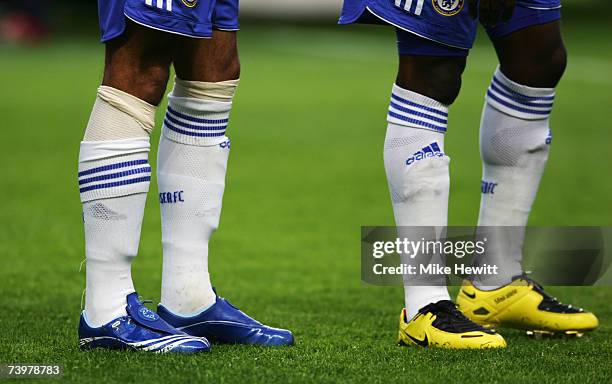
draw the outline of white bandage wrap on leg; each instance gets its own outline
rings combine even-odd
[[[86,249],[86,285],[85,316],[89,324],[95,327],[103,325],[126,313],[126,295],[134,291],[131,275],[131,265],[133,258],[137,255],[146,197],[150,182],[151,168],[148,162],[148,155],[150,147],[147,127],[153,128],[154,123],[154,107],[134,97],[108,87],[102,87],[93,109],[86,133],[86,139],[80,145],[78,182],[83,209]],[[103,98],[112,99],[110,103]]]
[[[156,107],[145,102],[129,94],[114,88],[106,86],[99,86],[93,112],[91,116],[84,137],[84,141],[98,141],[127,139],[137,137],[149,137],[154,127],[154,119]]]
[[[422,231],[429,232],[431,228],[436,230],[434,237],[439,236],[441,228],[447,225],[449,189],[449,158],[444,152],[444,134],[447,125],[448,107],[434,100],[394,85],[389,109],[387,130],[384,149],[384,162],[393,205],[395,220],[398,230],[398,236],[413,239],[420,239]],[[438,281],[431,280],[425,281],[423,286],[405,276],[405,296],[407,315],[409,319],[415,315],[421,307],[433,302],[450,299],[444,280]],[[429,262],[442,263],[441,255],[435,255]],[[420,229],[407,227],[430,227]]]
[[[229,139],[225,135],[232,103],[231,98],[225,101],[212,100],[208,98],[180,97],[175,95],[194,95],[206,90],[206,83],[178,80],[171,95],[159,147],[158,162],[158,179],[162,220],[163,266],[161,303],[178,315],[188,315],[200,312],[215,303],[215,295],[211,285],[208,269],[208,246],[210,238],[219,225],[225,182],[225,177],[230,147]],[[228,84],[227,88],[233,96],[234,85]],[[218,93],[220,85],[215,83],[212,87]]]
[[[475,277],[474,283],[484,289],[494,289],[509,283],[512,277],[522,273],[521,261],[525,227],[548,159],[549,149],[552,138],[549,126],[549,119],[555,96],[555,90],[528,87],[515,83],[502,74],[498,68],[488,91],[481,122],[480,137],[481,155],[483,163],[483,173],[479,222],[481,236],[487,237],[487,245],[485,254],[474,261],[476,265],[485,263],[496,265],[501,273],[497,275]]]
[[[175,87],[173,91],[173,96],[177,97],[192,98],[203,100],[218,101],[224,102],[232,101],[239,83],[239,79],[230,80],[219,82],[210,82],[188,81],[175,77]]]

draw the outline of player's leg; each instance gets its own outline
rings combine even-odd
[[[218,296],[212,288],[208,268],[208,248],[210,239],[219,224],[230,143],[226,134],[232,102],[238,84],[240,66],[235,32],[215,30],[211,40],[182,38],[177,42],[174,63],[177,75],[165,119],[158,157],[158,177],[162,218],[163,258],[162,297],[158,312],[169,323],[193,335],[202,336],[220,342],[272,345],[293,344],[293,336],[289,331],[267,327],[253,320]]]
[[[130,274],[131,261],[137,254],[146,194],[149,188],[150,166],[148,162],[149,136],[154,126],[155,105],[159,103],[167,80],[170,54],[163,50],[158,50],[158,42],[168,38],[163,34],[132,24],[124,35],[107,43],[105,72],[81,146],[79,165],[79,183],[84,216],[87,259],[87,284],[85,306],[85,313],[90,324],[98,326],[125,314],[126,295],[134,291]]]
[[[421,44],[428,46],[433,44],[399,30],[400,54],[399,67],[396,83],[393,88],[388,117],[388,123],[384,151],[385,168],[391,194],[396,225],[400,228],[399,234],[421,239],[419,234],[401,233],[408,227],[426,226],[444,228],[447,224],[449,188],[449,158],[444,151],[444,138],[447,125],[448,109],[458,95],[461,85],[461,76],[465,67],[467,51],[439,48],[453,52],[458,52],[459,56],[424,56],[412,54],[416,45]],[[405,288],[405,304],[408,318],[412,318],[425,305],[442,300],[449,300],[445,279],[441,277],[440,281],[428,281],[426,286],[420,286],[409,280]],[[421,159],[414,156],[419,153],[425,154]],[[430,153],[434,156],[425,156]]]
[[[564,74],[567,63],[567,54],[562,37],[559,20],[545,24],[532,26],[515,32],[507,36],[492,39],[500,64],[500,72],[517,84],[534,89],[555,89]]]
[[[106,43],[105,56],[105,65],[102,85],[114,88],[129,94],[155,107],[162,101],[168,81],[170,65],[174,48],[175,36],[138,25],[128,21],[124,34]]]
[[[486,261],[498,265],[502,273],[476,279],[477,284],[493,289],[509,283],[513,277],[522,274],[521,262],[524,231],[547,161],[552,137],[549,125],[549,119],[555,96],[555,88],[563,73],[566,63],[566,56],[558,21],[546,24],[532,26],[493,40],[500,60],[500,66],[496,72],[488,91],[482,117],[480,139],[483,172],[479,226],[487,227],[489,244]],[[495,226],[508,226],[498,230]]]
[[[384,161],[399,237],[415,240],[441,238],[447,224],[449,185],[449,157],[444,154],[444,139],[448,118],[448,107],[458,95],[467,54],[472,45],[476,32],[476,24],[467,1],[383,0],[345,0],[339,24],[364,23],[390,24],[396,27],[400,60],[399,72],[392,91],[384,150]],[[400,317],[399,342],[407,345],[440,346],[455,348],[472,348],[505,347],[505,341],[498,335],[481,327],[464,317],[449,298],[445,279],[438,276],[409,276],[404,276],[405,290],[405,306]],[[402,262],[414,265],[443,264],[441,255],[417,255],[417,262],[403,259]],[[488,14],[489,9],[481,9],[481,14]]]
[[[209,307],[215,302],[215,294],[212,288],[208,271],[208,248],[209,240],[219,224],[230,143],[226,133],[233,99],[239,80],[240,67],[236,43],[236,32],[215,31],[212,39],[202,40],[183,38],[178,41],[175,60],[176,77],[173,91],[170,95],[158,156],[158,178],[162,219],[163,265],[161,303],[174,313],[184,315],[196,314]]]
[[[131,279],[131,264],[138,251],[142,220],[150,180],[151,168],[148,161],[149,136],[153,128],[156,106],[161,100],[167,81],[171,56],[172,39],[169,35],[129,23],[122,35],[106,43],[106,61],[103,84],[98,90],[97,96],[80,150],[79,161],[79,184],[85,230],[86,252],[86,289],[85,306],[79,330],[81,347],[130,348],[140,349],[149,347],[152,351],[194,352],[208,348],[208,344],[201,340],[187,337],[169,328],[155,329],[157,316],[139,301]],[[147,326],[132,334],[140,316],[147,316]],[[156,344],[161,338],[166,342]]]
[[[413,240],[422,238],[437,239],[447,224],[449,189],[449,158],[444,152],[444,135],[447,129],[448,109],[459,94],[462,74],[466,63],[467,50],[455,49],[425,40],[398,29],[398,40],[400,59],[398,75],[392,91],[384,149],[384,160],[398,235]],[[444,276],[405,276],[405,307],[400,316],[399,342],[407,345],[440,346],[455,348],[471,348],[504,347],[506,342],[500,336],[473,323],[460,314],[450,299]],[[441,255],[433,255],[428,261],[419,255],[417,259],[423,263],[444,264]]]
[[[481,123],[480,141],[483,164],[482,194],[479,223],[488,239],[487,253],[475,262],[499,265],[500,275],[474,277],[474,287],[464,287],[458,298],[458,302],[469,317],[483,323],[499,323],[533,330],[558,331],[582,331],[597,328],[597,318],[579,308],[564,305],[548,295],[534,282],[522,275],[522,250],[526,224],[547,162],[552,137],[549,122],[555,96],[555,89],[563,74],[566,64],[566,54],[561,35],[557,10],[541,11],[518,7],[512,20],[508,24],[489,30],[501,64],[496,72],[488,91]],[[504,302],[504,310],[500,313],[496,298],[502,296],[509,297]],[[506,33],[516,23],[520,29]],[[530,19],[534,20],[530,26],[520,25]],[[513,289],[515,294],[505,295]]]

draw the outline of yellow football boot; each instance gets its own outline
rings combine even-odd
[[[495,290],[485,291],[478,289],[469,281],[464,282],[457,297],[457,305],[464,314],[473,321],[486,327],[493,328],[499,326],[527,330],[528,334],[539,335],[565,334],[581,336],[583,332],[595,330],[599,324],[597,317],[593,314],[585,310],[561,303],[555,298],[547,294],[540,285],[523,275],[514,279],[512,283]]]
[[[398,344],[410,346],[432,347],[460,349],[506,348],[506,343],[502,336],[471,321],[460,312],[452,301],[444,300],[424,306],[409,322],[406,317],[406,312],[404,308],[400,315],[400,324]]]

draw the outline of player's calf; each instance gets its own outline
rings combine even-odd
[[[177,73],[181,76],[222,80],[209,82],[185,80],[177,78],[172,92],[164,122],[164,129],[160,143],[158,162],[158,177],[162,218],[163,261],[162,296],[159,313],[166,321],[192,335],[208,337],[217,342],[268,345],[274,346],[293,344],[293,336],[290,331],[268,327],[254,320],[216,294],[212,288],[208,267],[208,245],[212,235],[219,225],[227,164],[230,148],[230,141],[226,134],[234,95],[238,84],[238,80],[223,80],[237,74],[238,57],[235,51],[235,35],[224,33],[219,39],[201,43],[196,51],[203,55],[215,53],[220,46],[226,46],[227,51],[203,61],[199,54],[181,54],[177,61]],[[216,60],[234,65],[218,66]],[[193,57],[193,63],[189,63],[187,57]]]
[[[176,314],[194,314],[212,305],[215,301],[208,271],[208,243],[220,220],[227,164],[230,148],[230,141],[226,134],[233,97],[239,80],[214,83],[181,80],[177,78],[168,103],[158,155],[158,179],[162,220],[163,264],[162,293],[162,303]]]
[[[475,260],[476,264],[483,263],[497,265],[502,272],[498,275],[479,278],[475,280],[476,285],[493,289],[509,283],[513,277],[521,274],[522,247],[525,227],[548,159],[549,149],[552,142],[552,135],[549,125],[549,117],[552,110],[555,97],[555,88],[538,88],[530,87],[514,82],[498,69],[495,74],[488,90],[481,124],[480,139],[483,170],[479,223],[481,235],[489,238],[487,252]],[[511,226],[516,228],[505,230],[495,228],[501,226]]]
[[[394,85],[388,113],[388,124],[384,147],[384,161],[396,224],[400,235],[410,238],[420,238],[422,234],[412,233],[418,230],[412,227],[426,226],[430,229],[434,226],[446,226],[450,183],[449,176],[449,166],[450,158],[444,153],[444,135],[447,125],[448,107],[430,98]],[[409,319],[413,317],[420,308],[430,303],[449,299],[445,281],[437,282],[432,279],[421,283],[410,280],[407,276],[405,291],[405,301]]]
[[[398,49],[400,56],[400,65],[397,80],[392,92],[388,115],[388,123],[384,151],[384,160],[398,234],[410,238],[421,238],[421,230],[414,227],[443,227],[447,225],[448,200],[450,184],[449,173],[450,158],[444,153],[444,137],[448,122],[448,107],[458,95],[461,85],[461,75],[465,67],[467,51],[446,46],[423,39],[398,29]],[[437,281],[434,276],[421,282],[409,277],[405,279],[405,303],[408,318],[412,318],[419,309],[429,304],[449,299],[445,281]]]
[[[154,125],[155,107],[131,95],[110,87],[102,86],[98,91],[96,102],[80,148],[78,181],[83,208],[86,248],[86,288],[85,313],[92,326],[99,326],[125,314],[125,297],[134,291],[131,276],[131,261],[137,255],[145,202],[150,180],[151,168],[148,162],[149,144],[149,135]]]

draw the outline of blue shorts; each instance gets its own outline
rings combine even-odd
[[[476,37],[477,22],[470,17],[468,0],[345,0],[339,24],[364,23],[391,24],[398,29],[398,46],[401,54],[441,56],[466,56]],[[548,23],[560,19],[561,0],[518,0],[512,17],[508,22],[500,24],[493,28],[488,28],[487,32],[492,39],[502,37],[529,26]]]
[[[99,19],[101,31],[101,41],[105,42],[119,36],[124,32],[126,24],[126,18],[150,28],[194,38],[210,38],[214,29],[234,31],[239,29],[238,18],[239,0],[98,0]]]

